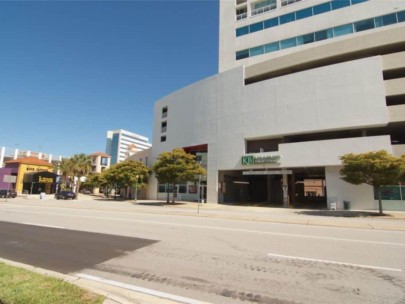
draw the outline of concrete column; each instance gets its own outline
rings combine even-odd
[[[52,163],[52,154],[49,154],[48,162],[51,163]]]
[[[15,149],[14,154],[14,160],[18,158],[18,149]]]
[[[282,179],[283,197],[283,206],[285,207],[289,207],[288,190],[288,177],[287,173],[285,169],[282,169],[283,173],[282,174]]]
[[[0,168],[4,167],[3,166],[4,159],[5,153],[5,147],[2,147],[0,151]]]

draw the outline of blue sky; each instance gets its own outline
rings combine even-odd
[[[89,153],[105,150],[106,130],[125,129],[152,138],[153,108],[154,102],[166,95],[187,85],[216,73],[218,68],[218,0],[187,1],[164,1],[0,1],[0,146],[50,153],[56,155],[70,156],[76,153]]]

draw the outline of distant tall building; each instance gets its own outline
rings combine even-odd
[[[139,151],[150,148],[151,144],[148,142],[148,138],[125,130],[119,129],[120,130],[107,131],[107,136],[106,153],[111,155],[111,164],[119,163]]]

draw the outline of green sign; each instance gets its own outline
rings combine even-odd
[[[279,163],[280,157],[281,159],[280,155],[268,155],[264,154],[266,155],[243,155],[241,159],[242,165],[249,165],[262,164],[275,163]]]

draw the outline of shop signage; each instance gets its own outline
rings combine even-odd
[[[3,178],[3,182],[6,183],[15,183],[16,181],[16,176],[8,175],[4,175]]]
[[[38,182],[41,183],[53,183],[53,178],[46,177],[40,176],[38,178]]]
[[[249,165],[262,164],[266,164],[279,163],[280,159],[281,159],[281,155],[277,154],[264,154],[260,153],[262,154],[247,154],[242,156],[241,161],[242,165]]]
[[[26,171],[31,171],[44,172],[48,172],[49,169],[45,168],[35,167],[28,167],[27,166]]]
[[[243,171],[243,175],[279,175],[288,174],[292,174],[292,170],[272,170],[270,171]]]

